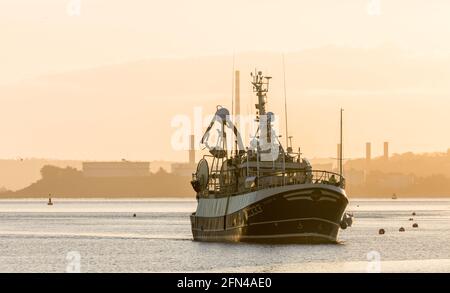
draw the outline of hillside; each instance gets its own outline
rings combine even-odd
[[[134,197],[193,197],[194,193],[190,185],[190,181],[184,177],[176,176],[166,172],[162,169],[155,173],[144,177],[132,177],[96,178],[84,177],[81,171],[71,167],[61,168],[48,165],[42,168],[41,173],[42,178],[25,188],[15,191],[8,191],[0,193],[0,197],[6,198],[15,197],[46,197],[50,194],[54,197]]]
[[[410,153],[392,155],[387,161],[382,158],[373,158],[368,165],[365,159],[348,160],[344,167],[344,174],[346,178],[346,190],[349,197],[390,197],[394,192],[400,197],[450,197],[450,177],[449,172],[450,152],[444,153],[414,154]],[[181,197],[191,197],[195,195],[190,185],[190,178],[172,174],[161,168],[156,172],[144,177],[127,177],[101,178],[85,177],[81,171],[72,167],[59,167],[47,165],[40,170],[40,179],[26,187],[16,191],[0,190],[0,197],[46,197],[50,194],[55,197]],[[328,159],[315,159],[316,162],[331,163]],[[168,162],[157,162],[162,166]]]

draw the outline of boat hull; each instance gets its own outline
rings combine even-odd
[[[231,197],[226,200],[225,211],[220,214],[220,204],[215,205],[216,215],[202,214],[201,209],[191,215],[191,226],[194,240],[200,241],[223,242],[286,243],[336,243],[342,218],[348,203],[344,190],[338,187],[322,184],[314,184],[275,188],[262,192],[251,193],[242,195],[238,198]],[[213,199],[209,199],[209,205],[213,204]]]

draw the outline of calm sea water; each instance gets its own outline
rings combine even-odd
[[[355,216],[354,226],[340,233],[341,244],[317,245],[269,245],[202,243],[192,241],[188,214],[195,210],[196,201],[183,199],[121,200],[87,199],[77,200],[54,199],[54,206],[46,206],[46,199],[27,200],[0,200],[0,272],[63,272],[77,270],[84,272],[182,272],[190,271],[251,272],[450,272],[450,200],[409,199],[387,200],[352,200],[349,209]],[[385,235],[378,235],[379,228],[385,228]],[[412,223],[418,223],[419,228],[412,228]],[[399,227],[405,227],[405,232],[398,232]],[[411,216],[415,221],[408,221]]]

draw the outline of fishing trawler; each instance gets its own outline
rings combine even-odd
[[[199,241],[224,242],[291,243],[336,243],[339,229],[345,229],[352,224],[352,215],[345,213],[348,201],[345,191],[345,180],[342,174],[342,153],[340,161],[340,174],[321,170],[314,170],[308,160],[299,151],[293,152],[292,143],[285,149],[280,142],[273,126],[274,114],[266,110],[270,78],[261,72],[251,73],[253,90],[257,97],[255,121],[259,127],[248,147],[244,147],[240,133],[230,117],[230,113],[226,108],[218,106],[214,117],[203,135],[201,142],[210,151],[198,163],[196,171],[192,176],[191,184],[195,191],[198,203],[196,211],[190,216],[193,239]],[[235,149],[227,150],[227,128],[235,139]],[[217,129],[217,138],[215,146],[209,143],[210,133],[215,125]],[[341,112],[341,131],[342,129],[342,110]]]

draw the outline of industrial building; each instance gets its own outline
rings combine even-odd
[[[366,164],[369,165],[372,158],[372,151],[371,144],[372,143],[368,142],[366,144],[366,154],[365,158],[366,160]],[[383,158],[385,161],[389,160],[389,142],[384,142],[383,145]]]
[[[188,153],[189,155],[189,162],[187,163],[173,163],[171,166],[172,173],[175,175],[182,176],[191,177],[193,173],[194,173],[196,169],[195,154],[195,148],[194,143],[195,139],[194,135],[190,135],[190,145]]]
[[[384,148],[383,157],[385,161],[386,159],[386,162],[389,158],[389,144],[388,142],[384,142]]]
[[[371,144],[372,143],[368,142],[366,144],[366,163],[369,164],[371,160]]]
[[[99,162],[82,162],[82,172],[85,177],[135,177],[150,176],[150,162],[134,162],[123,160],[121,161]]]

